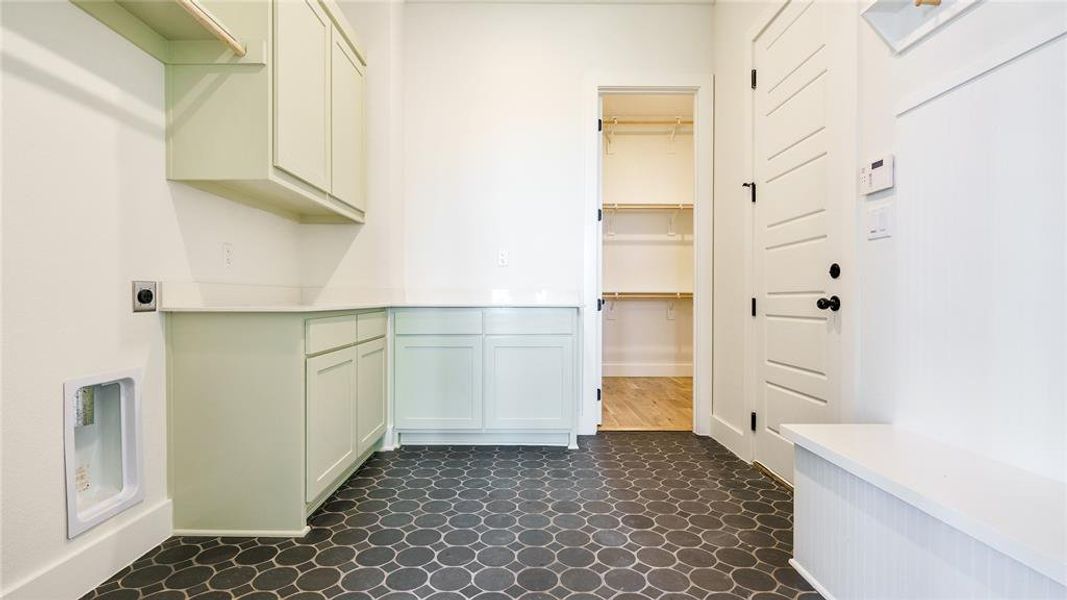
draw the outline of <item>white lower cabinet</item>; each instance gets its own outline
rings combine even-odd
[[[395,424],[401,443],[442,443],[543,444],[574,445],[575,405],[577,399],[575,342],[577,329],[576,309],[492,309],[406,309],[397,311],[394,364]]]
[[[356,348],[349,347],[306,359],[306,463],[307,475],[305,500],[311,502],[326,490],[358,457],[357,354]]]

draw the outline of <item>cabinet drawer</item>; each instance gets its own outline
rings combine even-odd
[[[355,314],[309,319],[306,322],[306,355],[312,355],[356,343],[357,339],[357,318]]]
[[[360,343],[372,339],[385,336],[387,328],[387,314],[383,311],[378,312],[365,313],[357,315],[357,341]]]
[[[575,312],[571,309],[544,309],[502,308],[500,309],[490,309],[485,312],[485,330],[486,334],[511,335],[534,334],[551,334],[566,335],[575,333]]]
[[[402,311],[395,313],[395,331],[397,335],[423,334],[434,335],[476,335],[482,333],[482,311],[478,309],[420,309]]]

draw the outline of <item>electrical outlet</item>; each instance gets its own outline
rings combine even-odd
[[[509,254],[507,249],[502,248],[498,250],[497,262],[498,267],[505,267],[509,265]]]
[[[222,251],[223,265],[225,268],[229,268],[233,265],[234,259],[234,248],[233,244],[225,241],[222,245]]]
[[[157,287],[157,283],[153,281],[132,281],[132,304],[133,312],[153,312],[157,310],[157,302],[158,298]]]

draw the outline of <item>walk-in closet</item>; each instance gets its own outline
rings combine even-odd
[[[691,430],[693,405],[692,380],[693,334],[693,215],[694,185],[693,96],[685,94],[614,94],[602,96],[602,219],[603,359],[603,397],[602,430]]]

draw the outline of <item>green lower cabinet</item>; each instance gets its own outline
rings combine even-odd
[[[482,335],[398,335],[395,340],[396,375],[395,382],[395,426],[399,429],[432,429],[436,430],[479,429],[482,425]]]
[[[359,344],[356,348],[357,358],[357,443],[357,454],[362,455],[376,445],[385,433],[387,424],[386,373],[386,342],[384,338]]]
[[[395,311],[394,378],[395,425],[401,444],[541,444],[574,446],[577,387],[577,310],[564,308],[410,308]]]
[[[380,311],[303,314],[299,313],[173,313],[167,315],[169,486],[174,508],[174,528],[176,535],[297,536],[307,532],[307,516],[377,448],[386,430],[386,313]]]
[[[354,346],[306,359],[306,501],[311,502],[318,497],[355,462],[358,456],[357,352]]]
[[[574,348],[573,337],[568,335],[491,335],[485,337],[485,362],[486,384],[485,395],[486,417],[485,428],[490,429],[521,430],[564,430],[572,428],[574,396]]]

